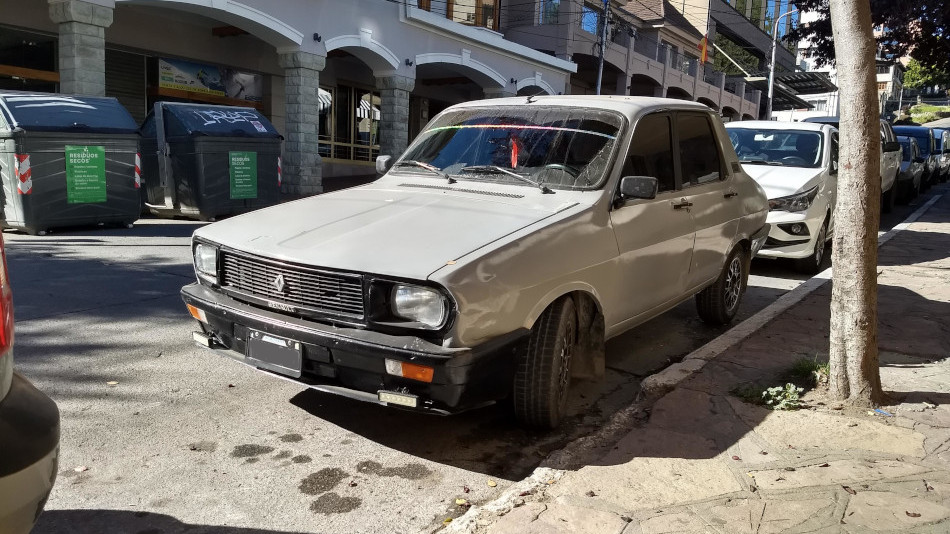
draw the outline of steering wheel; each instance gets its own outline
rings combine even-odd
[[[805,159],[798,156],[788,156],[781,158],[781,162],[791,165],[806,165],[808,164]]]
[[[555,163],[545,164],[544,169],[560,170],[569,174],[573,177],[571,178],[576,178],[580,174],[580,170],[574,167],[565,164]]]

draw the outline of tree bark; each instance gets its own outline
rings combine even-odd
[[[877,235],[879,226],[881,189],[880,170],[880,130],[876,80],[876,45],[873,35],[869,0],[830,0],[831,20],[835,46],[840,100],[840,154],[832,258],[834,269],[831,309],[829,357],[831,393],[836,399],[859,405],[876,405],[884,399],[880,383],[877,339]]]

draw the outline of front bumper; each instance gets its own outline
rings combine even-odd
[[[17,534],[29,532],[43,508],[54,484],[57,473],[60,429],[59,411],[55,403],[19,374],[14,373],[11,390],[0,402],[0,493],[0,532]]]
[[[802,258],[810,256],[814,251],[815,240],[824,218],[824,210],[815,210],[814,206],[805,212],[791,212],[777,211],[769,213],[767,220],[771,226],[768,237],[757,257],[778,258]],[[807,234],[795,235],[786,230],[791,226],[797,224],[803,225],[807,230]]]
[[[440,413],[452,413],[484,405],[505,397],[510,391],[517,357],[526,347],[528,330],[522,329],[473,348],[446,348],[418,337],[390,335],[364,329],[335,326],[285,315],[241,302],[196,282],[182,288],[181,294],[184,302],[203,311],[207,319],[195,339],[203,346],[245,364],[261,368],[246,357],[248,337],[252,330],[296,341],[301,344],[302,363],[299,377],[268,371],[280,377],[323,391],[385,405],[390,403],[380,399],[380,391],[416,397],[418,409]],[[427,383],[387,374],[385,359],[425,366],[433,368],[432,383]]]

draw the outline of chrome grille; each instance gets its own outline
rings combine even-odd
[[[257,297],[286,303],[300,307],[362,318],[364,313],[364,301],[361,276],[320,271],[266,261],[261,259],[226,252],[222,252],[222,286]],[[276,282],[280,276],[282,284]]]

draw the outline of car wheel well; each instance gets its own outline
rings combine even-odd
[[[591,294],[581,291],[574,291],[568,294],[575,302],[577,325],[577,344],[574,362],[571,373],[573,378],[588,379],[598,379],[603,377],[605,372],[605,322],[599,303]]]

